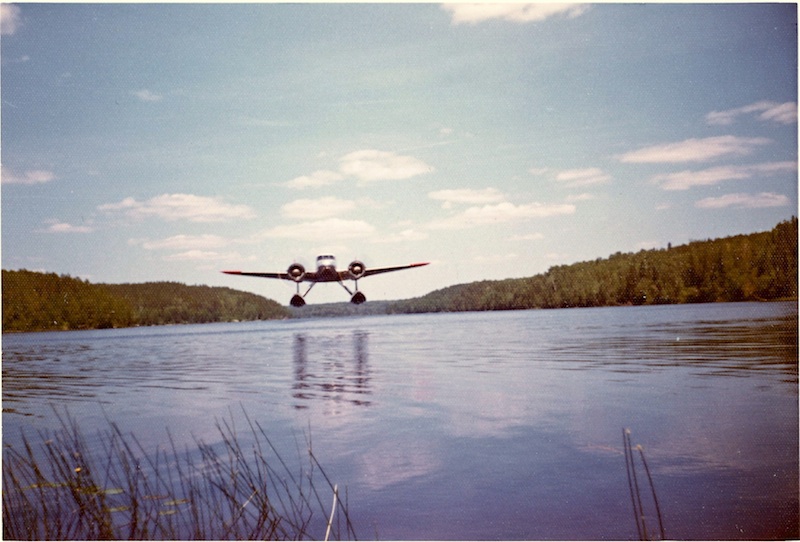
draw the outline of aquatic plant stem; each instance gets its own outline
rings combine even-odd
[[[135,436],[124,434],[116,424],[109,421],[110,431],[98,433],[99,440],[87,440],[80,431],[77,420],[66,414],[59,417],[62,429],[53,436],[40,432],[43,444],[40,450],[33,447],[23,432],[21,448],[5,447],[3,454],[2,483],[3,539],[67,540],[86,539],[145,539],[168,540],[195,539],[311,539],[312,526],[319,535],[326,524],[328,539],[355,538],[346,505],[340,499],[337,486],[331,485],[316,457],[309,455],[309,466],[297,475],[257,425],[248,419],[253,435],[250,449],[243,447],[248,437],[238,433],[233,421],[221,421],[216,424],[221,441],[211,445],[194,438],[195,446],[181,454],[168,430],[169,450],[158,447],[149,453]],[[334,511],[329,514],[328,505],[318,507],[320,475],[325,477],[325,485],[334,490]],[[342,509],[336,515],[337,500]],[[346,523],[346,530],[339,527],[339,522]]]
[[[631,433],[629,429],[625,429],[623,432],[626,460],[626,466],[628,470],[629,484],[634,512],[635,519],[640,540],[648,540],[648,536],[641,495],[636,472],[630,437]]]
[[[641,459],[645,469],[651,489],[652,494],[658,518],[661,538],[662,540],[666,539],[663,524],[662,516],[658,500],[656,494],[650,471],[643,452],[643,448],[641,445],[637,445],[637,448],[640,453]]]
[[[626,463],[626,471],[633,510],[634,519],[636,526],[639,540],[643,540],[641,529],[634,490],[632,474],[633,463],[629,443],[630,430],[623,428],[623,446]]]
[[[333,492],[333,500],[331,512],[330,516],[328,520],[326,532],[324,540],[326,542],[328,541],[334,516],[335,512],[338,495],[338,485],[334,485]]]

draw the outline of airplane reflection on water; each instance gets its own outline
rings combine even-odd
[[[293,348],[293,362],[294,370],[293,397],[301,402],[294,405],[296,409],[309,408],[309,402],[320,398],[337,402],[345,402],[360,406],[368,406],[372,403],[365,396],[371,395],[367,332],[357,330],[352,333],[352,352],[345,355],[342,346],[344,337],[324,338],[308,336],[304,333],[295,333]]]

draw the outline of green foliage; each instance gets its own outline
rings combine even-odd
[[[797,217],[777,225],[772,231],[690,243],[682,246],[627,254],[616,253],[608,258],[554,267],[542,274],[527,278],[477,282],[453,286],[432,292],[422,297],[397,302],[389,306],[389,313],[441,312],[659,304],[786,299],[797,297],[797,244],[798,232]]]
[[[2,280],[3,332],[108,328],[129,326],[134,324],[133,312],[129,303],[125,300],[114,295],[105,287],[67,276],[59,276],[53,273],[45,274],[23,270],[19,271],[2,270]]]
[[[282,318],[404,313],[469,311],[764,300],[797,298],[798,222],[794,217],[769,231],[714,240],[692,242],[686,245],[626,254],[616,253],[608,258],[553,267],[543,274],[526,278],[476,282],[448,287],[418,298],[388,303],[371,302],[365,306],[354,306],[348,303],[305,306],[301,309],[289,309],[260,296],[230,289],[165,282],[139,284],[95,285],[70,277],[24,271],[2,271],[3,332],[81,329]]]
[[[138,325],[148,325],[284,318],[289,316],[288,310],[277,303],[257,295],[225,288],[215,288],[204,286],[188,286],[170,282],[114,285],[94,284],[64,275],[38,273],[25,270],[15,271],[2,270],[3,332],[91,329],[127,327]]]
[[[289,318],[289,311],[276,302],[254,294],[223,287],[189,286],[173,282],[156,282],[154,283],[105,285],[112,293],[126,300],[132,307],[135,320],[138,325],[152,325],[217,322],[222,321],[244,321]]]

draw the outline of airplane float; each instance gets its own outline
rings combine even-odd
[[[221,271],[226,274],[290,280],[297,284],[297,293],[290,299],[290,305],[294,307],[301,307],[306,304],[305,297],[317,282],[338,282],[348,293],[351,297],[350,302],[357,305],[366,302],[366,297],[358,288],[358,280],[372,275],[424,266],[429,264],[429,262],[390,267],[372,268],[367,268],[364,263],[358,260],[353,260],[345,270],[337,270],[335,256],[327,254],[316,257],[317,271],[306,271],[303,265],[296,263],[291,264],[285,273],[226,271]],[[300,294],[300,285],[303,281],[312,283],[302,296]],[[355,292],[351,291],[343,282],[343,280],[353,280],[355,285]]]

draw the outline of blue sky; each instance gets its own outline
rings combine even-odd
[[[795,4],[630,5],[304,4],[2,4],[2,268],[47,271],[110,283],[164,280],[234,287],[287,303],[295,287],[287,282],[221,275],[219,270],[282,271],[295,260],[312,267],[316,254],[333,252],[342,266],[357,257],[371,267],[430,261],[429,267],[369,278],[359,284],[370,300],[414,297],[455,283],[532,275],[559,265],[696,240],[766,230],[797,213],[797,17]],[[310,303],[348,299],[336,285],[321,285],[309,295]]]

